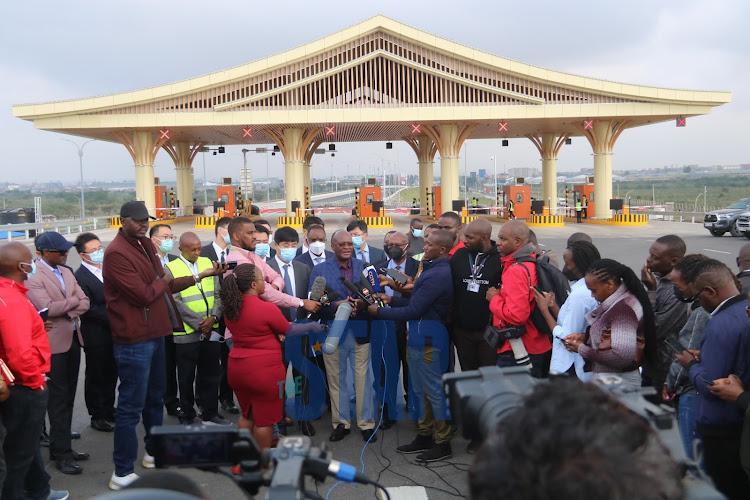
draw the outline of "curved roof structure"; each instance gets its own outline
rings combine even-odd
[[[170,84],[115,94],[57,102],[13,106],[14,116],[34,122],[35,128],[118,142],[112,133],[121,130],[149,130],[169,128],[172,141],[217,144],[265,144],[273,142],[272,135],[287,127],[321,128],[319,140],[324,140],[325,128],[335,125],[335,142],[397,140],[414,134],[413,124],[476,123],[468,138],[522,137],[551,131],[581,136],[581,120],[627,119],[629,127],[710,113],[712,107],[731,102],[731,92],[668,89],[613,82],[554,71],[492,55],[414,28],[380,15],[368,20],[302,46],[248,64]]]

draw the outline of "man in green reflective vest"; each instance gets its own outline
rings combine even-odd
[[[515,219],[514,210],[514,204],[512,200],[508,199],[507,205],[508,217],[509,220]]]
[[[582,204],[580,199],[577,199],[575,205],[577,223],[581,223],[582,221],[581,219],[582,215]]]
[[[210,259],[201,256],[201,241],[195,233],[187,232],[181,235],[179,242],[180,257],[168,263],[165,267],[165,272],[175,278],[194,276],[195,284],[173,295],[179,313],[183,322],[183,331],[174,331],[173,336],[176,349],[176,359],[181,410],[179,418],[181,424],[194,424],[196,419],[194,387],[197,371],[199,376],[197,389],[202,409],[201,417],[204,424],[227,425],[232,424],[218,413],[218,390],[220,375],[219,357],[220,353],[220,343],[225,339],[218,333],[221,305],[219,294],[220,286],[218,276],[210,276],[200,279],[199,275],[203,270],[214,268]]]

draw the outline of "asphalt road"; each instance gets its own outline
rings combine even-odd
[[[390,429],[378,433],[379,440],[363,450],[364,441],[356,429],[341,442],[328,443],[328,436],[331,430],[330,415],[326,413],[314,423],[317,433],[312,441],[330,445],[334,458],[361,468],[364,463],[364,473],[387,487],[425,485],[429,499],[453,499],[460,495],[468,496],[466,471],[473,457],[465,452],[467,441],[460,437],[453,438],[453,459],[424,466],[415,464],[414,455],[403,456],[394,452],[396,447],[412,440],[415,430],[414,422],[402,421]],[[645,261],[650,244],[661,235],[677,234],[686,241],[689,253],[700,252],[724,262],[736,270],[735,259],[741,246],[749,242],[746,238],[713,237],[699,224],[652,221],[647,227],[619,227],[588,224],[569,224],[563,228],[535,228],[540,243],[562,255],[568,235],[580,230],[591,235],[602,256],[616,259],[631,267],[638,273]],[[72,498],[88,498],[108,492],[108,480],[113,471],[112,458],[112,434],[98,432],[90,428],[83,395],[83,377],[86,361],[82,362],[72,430],[81,432],[83,438],[73,442],[74,449],[91,453],[91,460],[82,463],[85,472],[77,476],[67,476],[58,472],[52,462],[46,467],[52,477],[51,484],[54,489],[68,489]],[[195,481],[213,498],[239,498],[243,494],[229,479],[215,474],[182,468],[181,473]],[[329,498],[336,499],[372,498],[374,491],[372,487],[341,484],[332,491]],[[350,219],[347,215],[325,214],[324,218],[329,234],[336,228],[343,228]],[[180,223],[173,226],[175,236],[189,230],[195,231],[205,243],[213,238],[213,230],[193,230],[192,224]],[[336,481],[330,479],[316,488],[311,480],[307,482],[308,489],[315,490],[324,497]],[[389,229],[372,229],[369,241],[372,245],[382,247],[382,237]],[[398,230],[407,231],[409,218],[405,216],[395,216],[394,221]],[[107,229],[97,231],[105,245],[115,236],[116,230]],[[69,253],[68,264],[77,269],[80,261],[74,250]],[[144,470],[136,463],[136,473],[143,475],[152,474],[152,470]],[[165,424],[177,424],[176,418],[165,416]],[[500,223],[493,223],[493,238],[497,235]],[[289,428],[289,434],[295,433],[296,425]],[[73,241],[76,235],[65,235]],[[43,449],[43,456],[47,459],[47,452]],[[237,417],[225,415],[235,421]],[[258,498],[265,497],[262,490]],[[144,429],[138,428],[141,437]]]

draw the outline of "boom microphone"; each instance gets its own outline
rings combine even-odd
[[[322,348],[323,353],[328,354],[333,354],[335,351],[338,345],[352,311],[352,306],[348,301],[343,301],[337,308],[333,322],[330,328],[324,344]]]
[[[348,289],[359,298],[363,300],[370,305],[374,305],[374,301],[370,294],[369,290],[360,288],[353,283],[347,278],[341,277],[341,280],[345,287]]]
[[[318,302],[323,303],[322,299],[325,294],[326,283],[326,279],[322,276],[317,276],[312,285],[309,295],[309,299]],[[311,312],[307,314],[307,319],[311,318],[312,313]]]

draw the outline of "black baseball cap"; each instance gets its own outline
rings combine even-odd
[[[149,215],[148,211],[143,201],[129,201],[122,205],[120,212],[120,218],[128,217],[136,221],[140,221],[150,219],[156,220],[156,218]]]
[[[67,252],[70,248],[74,246],[74,243],[67,240],[58,232],[51,231],[42,233],[35,241],[35,246],[37,251],[50,250]]]

